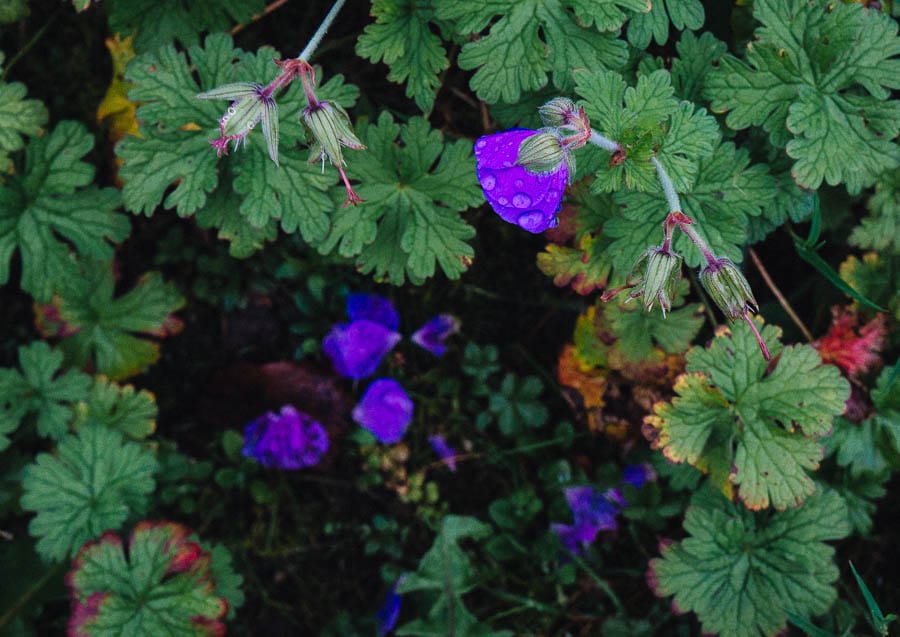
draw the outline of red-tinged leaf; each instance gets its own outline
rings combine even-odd
[[[192,533],[188,528],[173,522],[156,522],[142,521],[136,525],[129,538],[127,556],[121,538],[114,532],[104,533],[97,542],[87,542],[78,553],[66,578],[70,591],[73,611],[68,627],[69,637],[110,637],[128,634],[164,635],[207,637],[223,635],[225,628],[221,620],[229,607],[224,598],[217,596],[211,568],[211,554],[189,539]]]
[[[579,294],[586,295],[606,285],[612,263],[603,251],[598,250],[600,243],[596,238],[586,234],[577,248],[574,248],[551,244],[537,258],[538,267],[545,274],[553,277],[554,284],[560,287],[570,286]]]
[[[818,350],[823,362],[835,365],[845,372],[850,378],[857,378],[880,367],[883,363],[879,353],[886,343],[887,332],[886,315],[880,313],[867,323],[860,325],[860,313],[851,307],[833,306],[832,311],[832,322],[827,334],[812,345]]]

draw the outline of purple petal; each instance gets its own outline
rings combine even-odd
[[[348,378],[361,379],[373,374],[383,358],[402,338],[399,334],[377,323],[364,319],[360,319],[348,324],[335,325],[322,342],[322,349],[330,358],[337,373]]]
[[[397,591],[398,586],[405,579],[405,575],[401,575],[394,584],[389,591],[382,606],[376,614],[376,619],[378,626],[378,631],[379,637],[382,637],[395,628],[400,615],[402,596]]]
[[[557,225],[557,216],[568,179],[568,170],[564,161],[555,172],[539,175],[528,172],[525,168],[516,165],[519,147],[523,141],[538,132],[532,130],[516,129],[479,138],[475,144],[475,154],[477,162],[477,176],[488,202],[501,218],[510,223],[515,224],[532,233],[538,233]]]
[[[346,306],[349,318],[351,322],[363,319],[376,323],[394,332],[399,330],[399,316],[396,310],[388,299],[374,294],[352,293],[347,296]]]
[[[264,466],[290,470],[316,465],[329,447],[326,430],[308,415],[297,411],[292,405],[283,406],[278,415],[270,411],[248,424],[244,431],[245,443],[242,453],[246,457],[252,457]]]
[[[591,486],[571,487],[564,490],[564,494],[572,512],[576,524],[585,523],[599,530],[613,530],[617,528],[616,517],[619,510],[614,493],[610,492],[603,494],[597,493]]]
[[[456,450],[449,446],[443,436],[439,435],[428,436],[429,442],[435,452],[444,462],[450,470],[450,471],[455,472],[457,468],[456,463]]]
[[[352,411],[352,417],[358,424],[372,433],[377,439],[386,444],[395,443],[401,440],[412,418],[414,406],[413,402],[401,385],[394,380],[385,378],[373,381],[366,390],[360,401]]]
[[[654,482],[657,478],[656,472],[651,465],[644,463],[645,464],[631,465],[625,468],[623,472],[623,482],[631,484],[636,488],[641,488],[646,482]]]
[[[458,332],[460,327],[460,322],[453,316],[449,314],[440,314],[429,321],[413,334],[411,338],[413,342],[437,356],[442,356],[446,351],[446,346],[444,342],[449,336]]]

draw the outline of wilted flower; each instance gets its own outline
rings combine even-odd
[[[313,147],[311,162],[323,161],[323,170],[326,157],[332,165],[337,167],[347,189],[347,198],[343,206],[359,203],[365,201],[355,193],[344,171],[345,162],[341,148],[346,147],[357,150],[366,148],[355,135],[347,112],[339,104],[329,101],[317,101],[314,97],[302,111],[302,118],[313,139],[317,145]]]
[[[361,379],[373,374],[383,358],[401,339],[400,334],[378,323],[365,319],[360,319],[347,324],[336,324],[322,342],[322,350],[332,361],[335,371],[340,375],[353,379]]]
[[[388,299],[374,294],[358,293],[352,293],[347,295],[346,306],[348,315],[351,321],[365,319],[379,324],[392,331],[397,331],[399,327],[399,316],[396,310]]]
[[[443,460],[445,465],[453,472],[457,470],[456,461],[456,450],[449,446],[444,437],[440,435],[432,435],[427,438],[432,448],[439,457]]]
[[[411,338],[413,342],[437,356],[442,356],[446,351],[446,346],[444,342],[448,337],[458,332],[461,326],[457,318],[449,314],[440,314],[429,321],[413,334]]]
[[[407,393],[397,381],[388,378],[384,378],[373,381],[366,390],[360,401],[352,411],[352,418],[361,426],[369,431],[380,441],[388,444],[400,441],[412,419],[414,406],[413,402]]]
[[[298,411],[292,405],[285,405],[278,414],[270,412],[254,420],[246,426],[244,433],[245,443],[242,452],[244,456],[255,458],[262,466],[291,470],[316,465],[329,447],[327,433],[321,424],[315,421],[308,415]]]
[[[519,163],[519,152],[523,142],[541,133],[533,130],[517,129],[478,138],[475,144],[475,153],[477,164],[477,176],[487,201],[498,215],[507,222],[515,224],[532,233],[539,233],[558,224],[557,216],[569,175],[567,161],[561,161],[553,171],[535,174]]]
[[[228,152],[227,146],[230,141],[236,149],[254,127],[261,121],[268,152],[271,159],[278,165],[279,126],[277,108],[271,85],[266,87],[252,82],[239,82],[224,85],[197,95],[198,99],[223,99],[233,101],[219,122],[220,137],[210,141],[219,156]]]

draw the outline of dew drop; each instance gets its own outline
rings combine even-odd
[[[549,189],[546,194],[546,200],[551,201],[557,200],[561,197],[559,191],[553,189]]]
[[[544,215],[539,211],[534,210],[532,211],[526,212],[520,215],[517,220],[517,224],[524,229],[533,232],[544,223]]]
[[[519,192],[514,194],[512,200],[513,205],[517,208],[526,208],[530,206],[532,202],[531,198],[528,194]]]
[[[498,203],[501,205],[506,206],[509,202],[507,198],[505,197],[499,197],[498,199]]]
[[[490,173],[484,173],[480,181],[482,186],[485,191],[489,191],[493,190],[496,185],[496,179],[494,175]]]
[[[514,183],[516,188],[522,188],[524,185],[524,181],[521,179],[517,179]]]
[[[479,140],[476,145],[477,148],[483,148],[487,145],[487,141],[483,139],[481,140]]]

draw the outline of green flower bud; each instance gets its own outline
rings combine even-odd
[[[681,278],[681,267],[684,257],[662,246],[658,246],[646,250],[632,269],[632,273],[640,272],[639,281],[634,291],[630,294],[631,298],[641,297],[643,307],[650,311],[654,302],[658,302],[664,315],[671,310],[672,301],[675,297],[677,286]],[[630,273],[629,279],[633,277]]]
[[[341,146],[357,150],[366,148],[355,135],[349,118],[345,110],[337,103],[326,101],[319,101],[312,105],[308,106],[302,110],[302,118],[314,141],[319,146],[314,151],[313,160],[317,161],[327,157],[331,163],[341,167],[344,163]]]
[[[748,282],[736,265],[726,258],[718,258],[704,267],[699,276],[701,283],[714,302],[731,321],[747,317],[751,311],[756,311],[757,304]]]
[[[257,124],[261,122],[269,156],[278,165],[278,153],[279,133],[277,105],[269,89],[258,84],[247,82],[239,82],[224,85],[197,95],[198,99],[225,99],[233,101],[219,122],[220,128],[220,137],[209,142],[217,151],[217,155],[227,154],[227,143],[232,142],[237,147]]]
[[[529,172],[535,174],[548,174],[559,170],[561,165],[566,161],[568,153],[564,150],[557,135],[547,132],[540,132],[524,140],[519,148],[516,164],[524,168]]]
[[[571,99],[561,97],[556,97],[546,103],[538,109],[542,121],[546,126],[557,127],[568,125],[578,112],[578,108]]]

